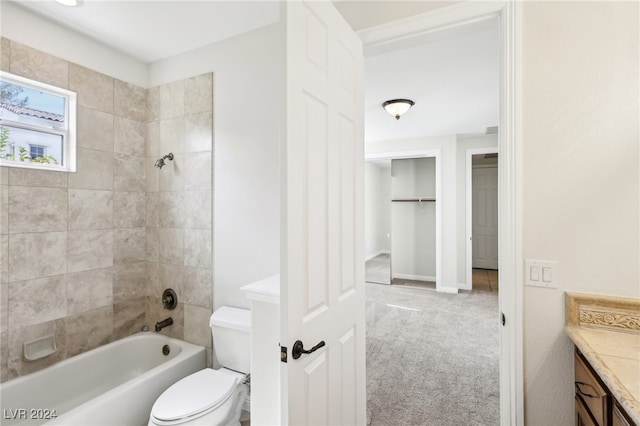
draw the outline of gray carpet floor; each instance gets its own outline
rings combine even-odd
[[[499,425],[499,354],[498,331],[498,293],[479,290],[461,293],[457,295],[438,293],[430,289],[367,283],[367,424],[373,426],[428,425]]]

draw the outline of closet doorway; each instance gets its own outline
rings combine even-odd
[[[439,282],[440,246],[440,206],[437,201],[440,189],[439,165],[439,152],[435,151],[419,154],[395,156],[391,154],[379,154],[367,156],[365,167],[365,251],[366,255],[365,278],[367,282],[390,285],[405,285],[438,289]]]

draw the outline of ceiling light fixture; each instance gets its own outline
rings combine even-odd
[[[55,2],[65,6],[72,7],[81,7],[83,4],[83,0],[54,0]]]
[[[400,116],[407,112],[415,103],[414,101],[407,99],[394,99],[383,102],[382,106],[387,112],[396,118],[396,120],[399,120]]]

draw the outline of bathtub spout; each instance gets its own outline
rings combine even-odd
[[[173,324],[173,319],[170,317],[167,318],[155,324],[155,331],[158,332],[159,332],[164,328],[169,326]]]

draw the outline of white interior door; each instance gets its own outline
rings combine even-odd
[[[491,167],[489,168],[473,168],[472,199],[472,208],[473,222],[472,226],[473,234],[472,238],[473,246],[473,267],[498,270],[498,171],[497,167]]]
[[[283,425],[353,425],[366,423],[365,362],[365,318],[363,204],[363,63],[361,42],[329,1],[283,2],[282,20],[286,28],[286,121],[282,147],[283,169],[281,244],[281,345],[286,347],[286,362],[281,363]],[[299,339],[307,350],[322,342],[326,344],[314,352],[294,360],[293,347]]]

